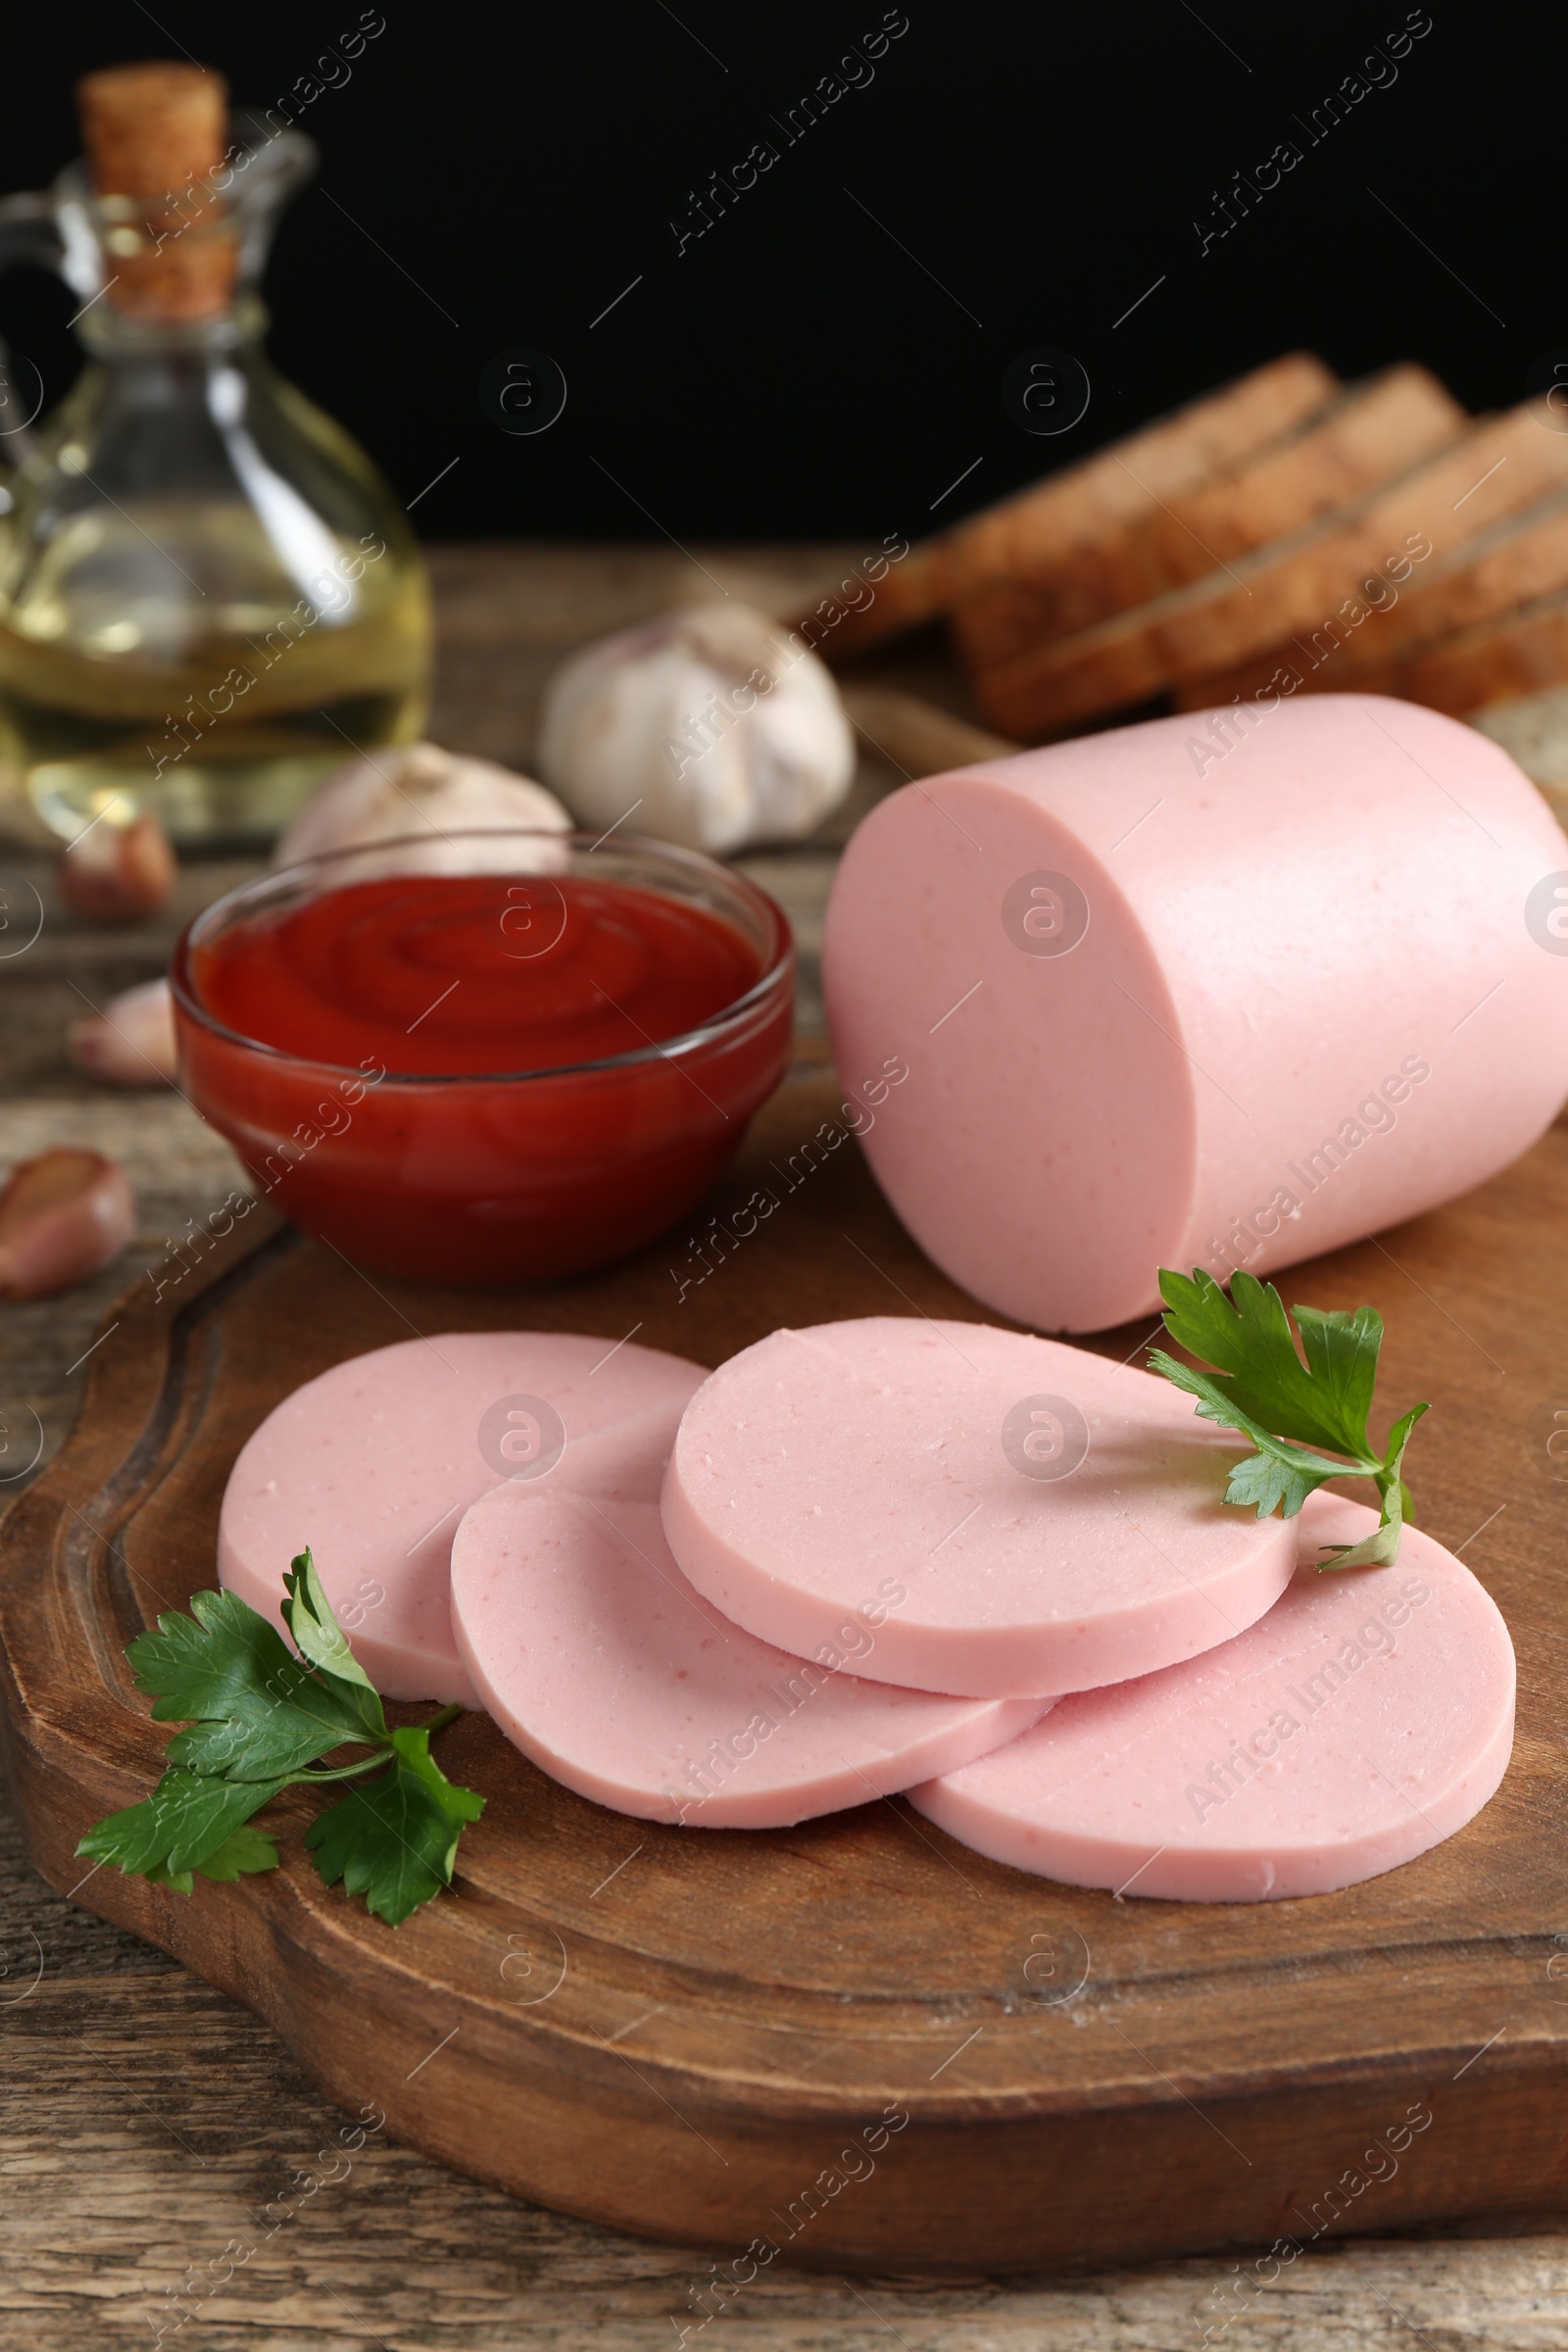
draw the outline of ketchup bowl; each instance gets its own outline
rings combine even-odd
[[[241,886],[199,914],[177,944],[171,970],[182,1085],[205,1118],[231,1142],[261,1194],[294,1223],[364,1266],[400,1277],[465,1284],[564,1277],[627,1256],[688,1212],[731,1161],[753,1114],[781,1082],[792,1047],[795,949],[784,912],[748,879],[695,853],[635,838],[496,829],[387,842],[328,854]]]

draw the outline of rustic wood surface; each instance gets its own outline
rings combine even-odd
[[[677,2338],[708,2270],[703,2260],[546,2214],[466,2182],[374,2134],[333,2182],[317,2155],[352,2124],[311,2088],[264,2025],[149,1947],[62,1903],[8,1845],[0,1887],[0,2025],[6,2035],[5,2232],[0,2251],[0,2341],[79,2344],[90,2329],[146,2338],[174,2328],[200,2345],[386,2344],[654,2346]],[[1272,2283],[1215,2257],[1078,2279],[813,2278],[776,2264],[712,2328],[768,2352],[900,2340],[921,2352],[1016,2345],[1196,2346],[1215,2317],[1212,2289],[1249,2277],[1222,2333],[1236,2347],[1397,2344],[1543,2346],[1568,2342],[1568,2220],[1489,2218],[1468,2228],[1305,2252]],[[118,1269],[61,1299],[0,1312],[6,1477],[30,1458],[41,1423],[44,1459],[58,1446],[84,1375],[76,1365],[108,1298],[225,1194],[234,1175],[225,1151],[173,1097],[112,1098],[72,1078],[58,1043],[78,989],[96,999],[159,966],[168,929],[86,938],[52,919],[30,960],[1,974],[7,1159],[68,1134],[120,1152],[138,1183],[143,1229]],[[525,763],[539,684],[560,649],[692,590],[688,566],[657,551],[511,551],[454,550],[437,562],[445,623],[437,738]],[[811,582],[819,555],[702,553],[706,565],[760,601],[785,611]],[[831,861],[831,840],[751,865],[793,906],[809,951]],[[1550,1359],[1550,1318],[1543,1306],[1529,1335],[1500,1311],[1481,1335],[1508,1368],[1515,1333]],[[908,654],[879,673],[965,710],[960,690]],[[1542,1214],[1547,1190],[1528,1174],[1491,1238],[1500,1250],[1524,1204]],[[192,905],[229,878],[196,867],[183,880]],[[258,2248],[220,2283],[231,2238]],[[1483,1538],[1466,1553],[1489,1578],[1494,1553]],[[1486,2204],[1485,2150],[1476,2150],[1477,2204]],[[897,778],[870,773],[857,798]],[[1470,1531],[1432,1522],[1453,1542]]]

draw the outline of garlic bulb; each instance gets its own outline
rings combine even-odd
[[[127,1088],[149,1088],[173,1084],[176,1076],[175,1031],[169,981],[161,978],[131,988],[111,1000],[103,1011],[79,1017],[68,1029],[68,1048],[74,1063],[89,1075],[105,1083]]]
[[[418,836],[421,848],[399,852],[386,870],[443,873],[537,870],[561,859],[549,845],[463,844],[446,838],[467,830],[489,828],[558,832],[569,831],[571,819],[554,796],[537,783],[486,760],[456,755],[426,742],[408,747],[390,747],[348,763],[333,775],[295,817],[276,844],[273,865],[284,867],[329,852]]]
[[[537,762],[583,826],[596,831],[627,818],[633,831],[694,849],[726,854],[758,842],[800,838],[844,798],[856,766],[853,737],[832,677],[818,658],[767,616],[736,602],[680,610],[592,645],[564,666],[551,683],[542,717]]]
[[[166,832],[155,813],[130,813],[123,821],[107,813],[91,821],[64,853],[57,872],[60,895],[70,911],[86,921],[109,926],[132,922],[160,909],[172,896],[177,875],[175,857]]]
[[[59,1146],[16,1166],[0,1197],[0,1298],[23,1300],[47,1295],[89,1277],[120,1253],[135,1229],[135,1208],[128,1181],[118,1163],[95,1151]]]

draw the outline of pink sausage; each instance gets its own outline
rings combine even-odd
[[[824,988],[839,1073],[871,1164],[895,1209],[937,1265],[990,1306],[1044,1330],[1100,1330],[1155,1308],[1157,1267],[1264,1274],[1448,1200],[1510,1162],[1545,1129],[1568,1091],[1568,845],[1537,791],[1497,745],[1446,716],[1386,698],[1323,696],[1223,713],[1183,715],[1084,738],[906,787],[864,819],[842,860],[825,920]]]
[[[449,1558],[456,1526],[469,1503],[504,1479],[532,1490],[567,1487],[598,1494],[655,1498],[682,1407],[705,1376],[702,1368],[662,1351],[595,1337],[555,1333],[446,1333],[402,1343],[348,1360],[299,1388],[262,1423],[238,1455],[224,1494],[219,1533],[219,1578],[262,1614],[277,1619],[284,1568],[308,1544],[356,1654],[382,1695],[480,1705],[452,1640]]]
[[[811,1654],[867,1592],[881,1594],[887,1616],[862,1673],[923,1690],[996,1697],[1080,1690],[1146,1673],[1227,1641],[1273,1605],[1295,1569],[1295,1529],[1223,1503],[1227,1474],[1246,1443],[1210,1427],[1167,1381],[1062,1344],[967,1323],[877,1317],[774,1334],[728,1361],[702,1386],[684,1413],[661,1499],[669,1546],[696,1588],[750,1633],[798,1653]]]
[[[1515,1687],[1513,1646],[1494,1603],[1464,1564],[1419,1531],[1406,1529],[1394,1568],[1324,1573],[1303,1565],[1276,1608],[1238,1639],[1199,1659],[1116,1688],[1063,1699],[1048,1720],[993,1755],[910,1792],[912,1803],[956,1838],[993,1858],[1074,1885],[1196,1901],[1244,1901],[1322,1893],[1380,1874],[1424,1852],[1467,1824],[1497,1789],[1512,1749]],[[1377,1523],[1371,1509],[1318,1493],[1299,1518],[1303,1563],[1326,1542],[1357,1541]]]
[[[751,1638],[697,1595],[668,1552],[654,1504],[531,1494],[521,1486],[497,1489],[468,1509],[453,1542],[452,1590],[455,1636],[476,1690],[508,1738],[554,1778],[591,1799],[636,1817],[707,1828],[774,1828],[865,1802],[925,1778],[939,1757],[945,1771],[1017,1736],[1050,1701],[949,1698],[856,1678],[847,1661],[864,1671],[878,1640],[862,1614],[852,1614],[840,1642],[825,1643],[807,1661]]]

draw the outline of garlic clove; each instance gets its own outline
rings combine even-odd
[[[114,998],[102,1012],[74,1020],[68,1031],[68,1051],[77,1067],[104,1083],[134,1089],[173,1085],[177,1071],[174,1022],[169,982],[162,978],[133,988]]]
[[[393,747],[346,765],[331,778],[286,828],[275,849],[273,864],[282,867],[336,851],[417,837],[422,846],[395,852],[382,870],[430,872],[533,871],[564,866],[565,852],[545,842],[529,847],[514,842],[462,843],[451,837],[466,831],[496,828],[551,834],[570,830],[571,819],[559,801],[541,785],[486,760],[458,756],[426,742],[404,748]]]
[[[808,833],[845,797],[855,769],[855,743],[834,680],[817,657],[760,612],[730,602],[676,611],[586,648],[559,671],[548,690],[541,722],[538,763],[586,828],[601,829],[630,815],[636,831],[689,848],[728,854],[760,842],[797,839]]]
[[[117,1256],[134,1231],[135,1207],[129,1184],[120,1164],[91,1150],[59,1146],[16,1166],[0,1198],[0,1298],[25,1299],[47,1295],[89,1277]]]
[[[60,894],[70,911],[84,920],[106,926],[134,921],[160,909],[172,896],[178,868],[167,834],[156,816],[145,811],[122,822],[109,812],[91,821],[62,855],[57,877]]]

